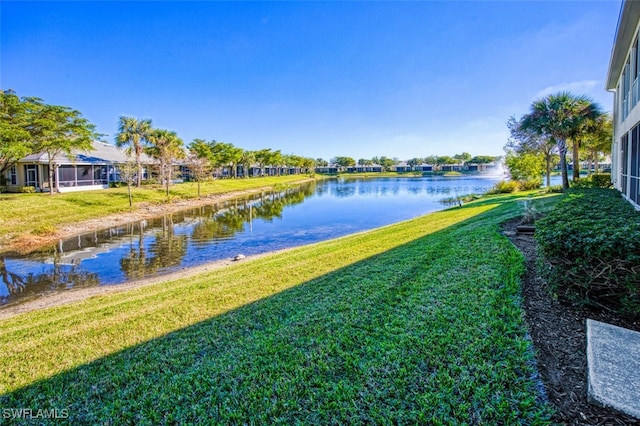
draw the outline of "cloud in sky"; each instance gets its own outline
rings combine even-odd
[[[563,83],[547,87],[536,93],[532,100],[533,101],[558,92],[570,92],[574,94],[584,94],[588,95],[596,91],[601,92],[604,85],[604,81],[588,80],[582,80],[573,82]]]

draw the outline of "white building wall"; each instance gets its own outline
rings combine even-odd
[[[634,12],[632,17],[629,13],[621,18],[617,32],[627,31],[633,28],[633,37],[627,40],[628,46],[618,46],[614,45],[614,49],[626,49],[624,65],[616,70],[617,75],[609,75],[609,82],[614,76],[616,84],[612,91],[614,95],[614,109],[613,114],[614,134],[612,144],[612,181],[614,185],[636,208],[640,208],[640,158],[634,162],[632,156],[633,152],[632,145],[636,143],[635,156],[640,156],[640,130],[634,131],[635,127],[640,125],[640,70],[638,46],[638,35],[640,28],[640,14]],[[626,150],[623,155],[623,141],[626,135],[628,139]],[[623,175],[625,163],[627,174]],[[621,28],[622,24],[627,25],[629,28]],[[635,168],[631,169],[633,163]],[[615,42],[619,42],[618,37]],[[612,73],[612,68],[608,71]],[[625,97],[625,87],[627,93]]]

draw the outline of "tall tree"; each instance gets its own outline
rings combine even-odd
[[[518,152],[511,150],[506,153],[505,163],[510,172],[512,179],[519,181],[536,181],[538,188],[541,183],[541,177],[544,171],[544,163],[545,161],[542,153],[530,151]]]
[[[340,167],[347,167],[354,166],[356,165],[356,161],[351,157],[343,156],[339,156],[334,158],[331,162],[336,165]]]
[[[435,166],[439,164],[438,161],[438,157],[434,155],[429,155],[431,156],[428,156],[423,159],[425,164],[431,165]]]
[[[381,156],[380,158],[379,156],[379,164],[383,167],[384,171],[388,171],[392,168],[391,167],[398,163],[397,159],[395,159],[389,158],[385,156]]]
[[[148,136],[149,145],[145,150],[148,154],[157,160],[161,178],[165,185],[167,198],[169,195],[169,189],[172,179],[174,166],[174,162],[185,157],[185,153],[183,149],[183,141],[179,138],[175,132],[162,129],[154,129]]]
[[[441,166],[442,165],[447,165],[455,164],[459,163],[453,158],[449,156],[438,156],[436,159],[436,164]]]
[[[204,139],[194,139],[188,147],[188,151],[187,158],[189,167],[192,172],[197,183],[197,188],[198,198],[201,194],[201,182],[210,177],[212,166],[210,159],[211,153],[210,145]]]
[[[471,154],[467,153],[468,152],[464,152],[461,154],[457,154],[452,157],[460,162],[460,164],[464,164],[470,162],[471,162],[472,158]]]
[[[517,155],[541,153],[544,157],[545,164],[546,184],[547,188],[551,186],[551,170],[553,166],[557,164],[558,156],[554,154],[557,145],[554,140],[546,135],[541,135],[532,129],[523,129],[520,122],[515,117],[511,116],[507,123],[510,133],[510,137],[504,149],[506,153],[513,152]]]
[[[65,154],[71,158],[74,151],[81,151],[88,152],[94,149],[92,143],[99,135],[95,130],[95,126],[85,119],[79,111],[63,106],[43,104],[36,108],[31,126],[35,144],[35,152],[41,152],[47,154],[48,162],[48,179],[50,195],[60,188],[54,188],[54,178],[57,166],[56,162],[58,155]],[[59,185],[56,179],[55,186]]]
[[[415,157],[417,158],[412,158],[407,161],[407,163],[408,165],[413,167],[418,166],[422,164],[424,160],[421,158]]]
[[[255,151],[245,150],[243,150],[240,160],[240,163],[243,167],[243,177],[246,177],[245,178],[249,176],[249,170],[250,168],[256,161]]]
[[[495,162],[498,158],[494,156],[481,155],[479,156],[475,156],[471,158],[468,162],[474,164],[489,164]]]
[[[558,147],[562,177],[562,185],[564,190],[569,189],[569,184],[566,159],[567,149],[567,141],[578,136],[582,132],[587,121],[601,115],[600,107],[589,98],[585,96],[577,96],[567,92],[560,92],[532,102],[530,113],[522,117],[521,126],[523,130],[532,130],[540,134],[554,139]]]
[[[145,119],[139,120],[133,117],[122,116],[119,118],[118,131],[115,138],[116,146],[121,147],[126,147],[127,154],[134,156],[137,172],[137,186],[141,187],[142,177],[141,157],[152,131],[152,123],[150,119]]]
[[[236,147],[232,143],[218,142],[212,146],[212,152],[217,159],[219,160],[220,164],[229,167],[231,170],[231,177],[235,178],[237,174],[237,168],[236,166],[241,160],[243,149]]]
[[[306,173],[310,173],[314,174],[315,172],[314,167],[316,163],[316,161],[312,158],[305,157],[303,160],[302,166],[305,170]]]
[[[34,149],[30,123],[32,119],[32,113],[34,109],[43,105],[42,100],[35,98],[20,98],[12,90],[0,91],[0,177],[20,159],[32,153]]]
[[[284,157],[281,151],[279,150],[275,150],[277,151],[271,151],[269,157],[269,164],[276,167],[276,175],[279,176],[281,175],[281,167],[284,163]]]
[[[612,118],[610,114],[603,114],[591,123],[588,127],[589,131],[584,136],[582,140],[582,144],[588,155],[589,161],[590,163],[594,163],[594,168],[597,173],[598,167],[598,159],[601,154],[610,154],[612,149],[613,127]],[[589,175],[591,172],[591,167],[589,167]]]

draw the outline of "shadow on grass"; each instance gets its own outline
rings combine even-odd
[[[287,424],[432,423],[546,423],[549,412],[537,393],[529,343],[520,316],[518,279],[523,269],[521,256],[510,243],[496,232],[497,224],[516,213],[514,206],[504,207],[514,198],[506,197],[502,207],[350,265],[258,301],[72,369],[0,397],[0,408],[57,409],[75,423],[152,424],[183,423],[222,424]]]

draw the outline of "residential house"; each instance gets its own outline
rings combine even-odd
[[[391,170],[400,173],[410,172],[413,171],[413,167],[406,162],[403,161],[391,167]]]
[[[465,167],[467,171],[482,172],[495,172],[501,169],[500,164],[496,161],[489,163],[466,163]]]
[[[124,150],[112,145],[102,142],[93,142],[93,150],[88,152],[74,152],[72,156],[60,155],[55,158],[54,185],[55,190],[59,192],[67,192],[107,188],[110,182],[116,182],[122,180],[118,167],[132,160],[126,154]],[[6,172],[6,189],[10,192],[18,192],[24,187],[33,187],[38,192],[44,192],[49,191],[49,156],[45,153],[36,153],[21,159]],[[151,158],[144,154],[142,163],[147,165],[154,162]],[[145,168],[142,173],[147,173]]]
[[[328,166],[319,166],[315,168],[315,172],[319,174],[336,174],[340,171],[337,165],[330,165]]]
[[[440,170],[445,172],[449,171],[458,171],[458,172],[463,170],[463,165],[461,164],[444,164],[440,166]]]
[[[379,173],[383,171],[383,167],[381,165],[377,164],[372,164],[368,165],[362,165],[350,166],[345,169],[349,173]]]
[[[415,171],[426,172],[433,172],[434,170],[434,165],[423,163],[422,164],[415,166],[414,169]]]
[[[638,49],[638,32],[640,24],[640,1],[633,1],[625,0],[622,4],[615,38],[611,56],[606,84],[606,89],[614,93],[613,120],[614,135],[612,149],[612,181],[614,185],[636,208],[640,209],[640,89],[638,79],[640,72],[640,53]]]

